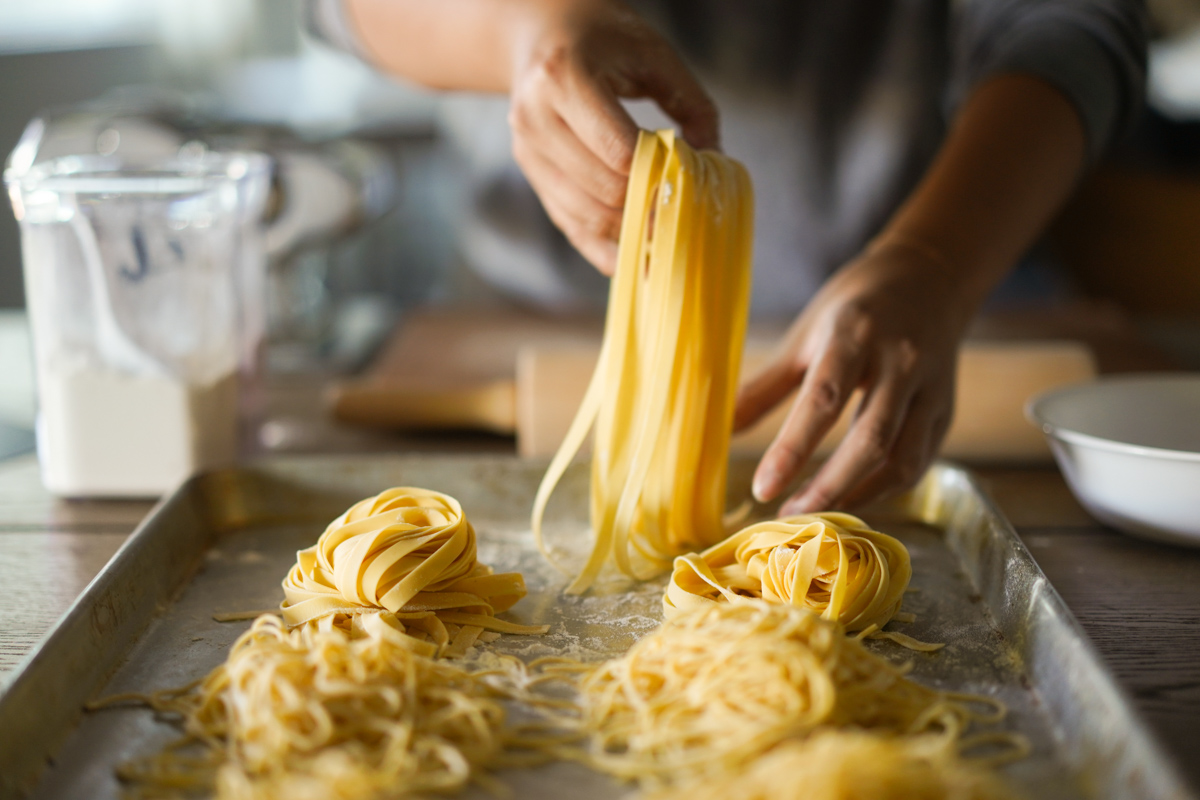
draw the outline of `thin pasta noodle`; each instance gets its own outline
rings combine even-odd
[[[736,594],[683,609],[621,657],[595,667],[556,655],[530,663],[484,651],[471,671],[437,656],[462,652],[486,637],[529,629],[493,617],[525,594],[521,576],[497,575],[476,561],[474,532],[455,499],[431,491],[399,487],[363,501],[334,521],[287,575],[283,617],[263,614],[235,644],[225,662],[193,685],[146,695],[117,695],[92,708],[136,701],[181,718],[186,736],[159,754],[123,766],[120,773],[137,795],[159,797],[210,791],[222,800],[289,800],[402,797],[457,791],[472,781],[496,788],[486,771],[570,758],[646,786],[735,785],[739,775],[754,786],[758,758],[779,759],[810,781],[833,781],[837,770],[812,764],[812,753],[834,746],[829,765],[876,757],[881,787],[910,774],[942,780],[916,786],[974,786],[974,773],[954,759],[962,747],[983,754],[973,764],[1021,756],[1028,746],[1007,731],[968,731],[973,722],[999,722],[1004,706],[987,698],[939,692],[919,685],[845,634],[840,608],[870,615],[873,604],[837,603],[838,579],[830,577],[823,619],[809,606],[781,602],[800,586],[782,564],[759,598]],[[869,578],[871,557],[902,573],[881,549],[840,560],[847,586],[874,587],[876,612],[898,602],[906,588]],[[746,536],[735,548],[749,565],[766,552],[759,575],[771,574],[770,553],[779,548]],[[821,520],[863,539],[857,518],[829,514]],[[875,739],[828,739],[833,729],[867,731]],[[577,697],[534,693],[555,682],[577,690]],[[522,708],[522,721],[514,725],[506,716],[508,703]],[[997,800],[1004,795],[962,795],[973,800]],[[796,748],[810,754],[802,767]]]
[[[728,775],[744,769],[747,763],[783,742],[807,736],[822,728],[850,726],[898,736],[936,735],[954,743],[974,719],[984,717],[968,703],[908,680],[902,669],[867,651],[861,643],[844,635],[842,627],[803,608],[747,598],[735,603],[714,603],[683,612],[637,643],[624,657],[607,662],[581,681],[585,727],[593,733],[588,762],[609,773],[653,785],[695,777]]]
[[[583,401],[537,492],[531,522],[540,549],[549,556],[541,532],[546,506],[564,472],[594,426],[590,512],[595,537],[591,554],[567,591],[578,594],[590,587],[608,562],[630,577],[646,578],[668,569],[674,555],[719,541],[726,533],[723,521],[728,453],[737,381],[748,314],[753,200],[749,176],[740,164],[713,151],[694,151],[670,131],[639,133],[623,214],[616,274],[612,286],[600,356]]]
[[[801,800],[807,798],[834,800],[1012,800],[1019,796],[994,772],[977,763],[962,759],[949,741],[940,736],[891,737],[863,731],[842,731],[824,730],[806,740],[786,742],[752,762],[746,769],[734,771],[700,781],[690,782],[651,794],[643,800],[727,800],[733,796],[745,800]]]
[[[526,634],[546,633],[547,626],[524,626],[494,618],[495,613],[509,609],[527,593],[520,573],[497,574],[477,560],[475,531],[456,499],[438,492],[414,487],[396,487],[356,503],[327,527],[314,546],[298,552],[297,561],[283,582],[285,598],[280,610],[288,627],[308,626],[319,630],[340,629],[353,636],[364,635],[362,617],[386,611],[403,632],[424,644],[424,654],[461,655],[487,632]]]
[[[508,658],[491,670],[471,673],[451,662],[427,658],[390,612],[355,617],[362,630],[355,638],[342,629],[301,626],[288,632],[277,616],[263,615],[234,645],[226,661],[195,685],[148,696],[124,695],[109,698],[93,708],[134,700],[182,717],[186,737],[154,757],[124,765],[118,774],[144,797],[210,790],[221,800],[293,800],[411,796],[462,789],[470,780],[485,781],[481,768],[534,764],[565,739],[551,728],[528,723],[522,730],[508,725],[501,698],[520,698],[529,707],[538,702],[520,690],[521,683],[532,683],[517,660]],[[199,747],[199,755],[181,751]]]
[[[117,771],[137,795],[159,797],[208,791],[228,800],[395,797],[459,790],[469,781],[490,782],[481,769],[539,763],[577,734],[563,727],[550,711],[566,722],[558,701],[533,695],[529,689],[554,677],[530,672],[515,658],[490,654],[490,667],[472,672],[437,657],[463,654],[477,642],[492,641],[502,633],[545,633],[546,626],[524,626],[494,618],[526,594],[520,574],[497,574],[477,561],[475,533],[457,501],[439,492],[399,486],[357,503],[330,524],[312,548],[302,550],[285,580],[281,616],[264,613],[234,645],[226,661],[201,680],[178,689],[112,696],[89,707],[93,710],[127,702],[144,704],[182,719],[186,736],[157,755],[127,764]],[[502,700],[515,700],[541,716],[516,726],[507,725]]]
[[[912,572],[908,549],[895,538],[871,528],[861,519],[849,514],[830,512],[786,517],[754,524],[700,553],[678,557],[663,599],[664,615],[669,619],[687,610],[748,597],[802,607],[841,624],[848,632],[882,628],[899,612]]]

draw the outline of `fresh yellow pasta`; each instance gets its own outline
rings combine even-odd
[[[542,522],[551,494],[594,424],[591,495],[591,517],[595,538],[590,558],[567,591],[584,592],[610,560],[628,576],[644,578],[668,569],[674,555],[717,542],[725,536],[723,521],[729,441],[748,310],[754,202],[748,174],[740,164],[713,151],[695,152],[670,131],[642,132],[639,137],[629,180],[619,244],[618,266],[611,291],[600,357],[583,402],[538,491],[532,517],[533,529],[543,553]]]
[[[313,547],[303,550],[284,582],[283,616],[261,615],[233,647],[226,661],[195,685],[153,694],[109,697],[95,708],[130,700],[181,716],[187,737],[164,753],[124,766],[122,776],[141,794],[158,797],[207,790],[230,800],[406,797],[461,789],[469,779],[486,780],[479,769],[529,762],[512,758],[514,747],[540,759],[563,740],[554,723],[507,727],[501,699],[522,701],[528,713],[548,702],[524,691],[525,687],[554,676],[529,677],[523,664],[510,657],[491,656],[498,668],[471,672],[437,657],[462,654],[477,641],[504,633],[545,633],[547,626],[521,626],[494,618],[526,594],[520,574],[497,574],[477,561],[475,533],[457,501],[443,493],[401,486],[357,503],[330,524]],[[201,749],[199,757],[178,750],[189,745]]]
[[[136,699],[183,718],[186,738],[162,754],[123,766],[120,776],[142,796],[176,796],[204,790],[223,800],[322,800],[329,798],[411,797],[461,789],[485,767],[512,764],[505,749],[543,747],[546,736],[524,734],[508,726],[501,698],[515,696],[499,671],[469,673],[452,662],[427,658],[389,612],[356,616],[360,634],[353,638],[341,628],[298,627],[288,632],[276,616],[264,615],[235,643],[226,661],[196,685],[149,696],[120,696],[107,699],[100,706]],[[179,749],[187,744],[201,749],[198,756]]]
[[[822,728],[851,726],[894,735],[938,734],[954,742],[971,720],[996,721],[1004,714],[999,704],[981,697],[968,699],[990,707],[987,714],[972,709],[967,698],[935,691],[908,680],[902,670],[868,651],[859,641],[845,636],[841,627],[803,608],[744,598],[736,603],[713,603],[681,614],[638,642],[625,656],[606,663],[582,680],[585,728],[594,733],[589,762],[609,773],[651,784],[708,776],[723,777],[742,771],[749,762],[787,740],[805,737]]]
[[[285,600],[280,608],[288,627],[306,626],[321,630],[337,628],[354,635],[362,635],[362,617],[386,611],[404,633],[426,643],[425,654],[461,655],[483,632],[534,634],[547,632],[546,626],[523,626],[494,618],[495,613],[509,609],[527,593],[519,573],[497,574],[477,561],[475,532],[457,500],[442,493],[413,487],[397,487],[358,502],[329,525],[313,547],[298,552],[297,562],[284,581]]]
[[[806,740],[787,742],[753,761],[748,768],[676,786],[643,798],[649,800],[806,800],[998,800],[1013,800],[1018,796],[992,771],[959,757],[953,743],[942,736],[887,737],[868,732],[824,730]]]
[[[786,517],[754,524],[700,553],[678,557],[662,603],[668,619],[693,608],[750,597],[807,608],[853,632],[886,625],[899,610],[912,573],[908,551],[897,539],[870,528],[863,520],[849,514],[830,512]]]

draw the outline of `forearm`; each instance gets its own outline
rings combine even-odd
[[[921,183],[876,241],[877,245],[925,249],[938,268],[950,270],[965,312],[969,316],[1043,230],[1071,192],[1085,164],[1086,137],[1076,108],[1056,89],[1039,78],[1023,75],[1004,75],[991,79],[977,88],[963,106],[941,150]]]
[[[566,4],[562,1],[534,0],[343,0],[346,13],[362,44],[376,65],[394,74],[435,89],[504,93],[510,89],[515,45],[524,36],[539,13],[544,14]]]

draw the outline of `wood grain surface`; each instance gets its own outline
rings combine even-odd
[[[980,470],[981,482],[1013,523],[1025,544],[1089,636],[1118,680],[1159,739],[1174,756],[1195,790],[1200,791],[1200,684],[1200,551],[1139,540],[1100,525],[1075,501],[1057,470]]]
[[[1166,545],[1144,544],[1103,528],[1025,528],[1021,534],[1036,559],[1072,609],[1125,688],[1133,695],[1139,708],[1191,775],[1193,782],[1200,785],[1200,765],[1194,757],[1200,753],[1200,633],[1200,557]]]
[[[39,531],[0,531],[0,581],[7,589],[0,603],[0,687],[4,684],[5,677],[23,658],[69,607],[125,540],[127,533]]]
[[[11,672],[64,613],[154,505],[149,501],[76,501],[56,499],[42,488],[34,455],[27,455],[0,461],[0,588],[0,690]]]

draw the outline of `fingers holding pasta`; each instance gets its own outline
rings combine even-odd
[[[639,127],[620,103],[621,98],[650,98],[679,123],[687,140],[698,149],[718,146],[716,109],[709,97],[666,41],[632,10],[613,0],[589,0],[580,2],[543,4],[515,47],[509,120],[513,135],[513,154],[540,198],[550,218],[585,257],[602,272],[611,275],[616,266],[616,238]]]

